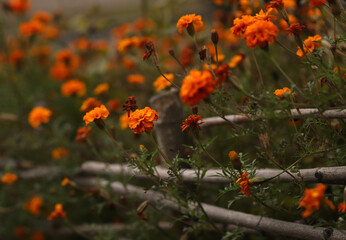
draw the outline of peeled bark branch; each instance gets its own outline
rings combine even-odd
[[[346,166],[342,166],[338,167],[328,167],[305,169],[299,170],[299,173],[290,171],[297,179],[301,178],[304,182],[315,183],[319,182],[333,184],[346,184]],[[148,179],[147,175],[140,175],[135,173],[134,169],[122,164],[108,164],[97,162],[87,162],[81,165],[81,171],[88,174],[103,174],[120,175],[133,176],[142,179]],[[206,172],[205,176],[202,180],[202,182],[209,183],[227,183],[231,180],[217,175],[221,171],[218,169],[211,169]],[[270,178],[282,172],[282,170],[272,169],[257,169],[256,172],[255,178]],[[193,169],[185,169],[182,173],[183,180],[187,182],[196,182],[196,175]],[[279,176],[268,181],[269,182],[275,182],[279,177],[281,182],[293,182],[294,179],[287,173],[284,173]],[[167,179],[169,176],[166,169],[158,166],[156,169],[161,178]]]
[[[242,227],[254,229],[269,235],[278,236],[283,236],[292,238],[305,239],[315,239],[341,240],[346,238],[346,233],[336,229],[330,228],[317,227],[274,219],[240,212],[226,209],[208,204],[202,202],[202,205],[209,218],[217,222],[232,224]],[[109,185],[115,193],[136,195],[140,200],[148,200],[150,203],[168,207],[174,210],[180,211],[185,210],[175,202],[174,200],[162,193],[150,190],[146,191],[138,187],[130,185],[125,186],[119,182],[110,183],[104,180],[88,179],[77,179],[76,182],[80,187],[90,187],[99,186],[104,187]],[[187,207],[191,210],[197,207],[192,203]]]
[[[346,109],[339,109],[327,110],[323,112],[318,112],[320,111],[316,108],[303,108],[298,110],[296,109],[290,109],[291,115],[292,116],[288,116],[287,113],[283,112],[284,111],[279,110],[274,113],[276,113],[278,117],[284,117],[282,116],[297,118],[297,119],[309,116],[310,115],[314,115],[318,117],[331,118],[346,118]],[[204,118],[203,121],[204,122],[201,126],[202,128],[219,125],[227,124],[227,121],[226,121],[220,117],[211,117],[209,118]],[[243,123],[252,120],[245,115],[239,114],[241,115],[226,115],[225,118],[231,122],[236,123]],[[254,117],[255,120],[258,117]]]

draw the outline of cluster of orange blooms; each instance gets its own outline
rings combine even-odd
[[[274,94],[280,98],[281,99],[286,98],[284,97],[291,93],[291,90],[289,88],[285,87],[282,89],[276,89],[274,92]]]

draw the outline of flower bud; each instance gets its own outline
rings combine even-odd
[[[241,166],[242,166],[238,155],[236,151],[230,151],[229,154],[228,154],[231,161],[232,165],[234,168],[235,169],[241,172]]]
[[[214,28],[211,33],[211,39],[214,45],[217,45],[218,43],[219,37],[217,32]]]

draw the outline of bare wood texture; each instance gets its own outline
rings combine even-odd
[[[177,154],[182,153],[183,135],[181,129],[181,125],[183,118],[183,109],[181,100],[179,96],[179,91],[175,89],[170,90],[172,91],[162,93],[154,96],[150,100],[150,104],[152,108],[158,112],[159,118],[155,125],[155,133],[158,144],[166,155],[170,160],[174,158]]]
[[[204,203],[202,205],[209,218],[210,218],[217,222],[232,224],[239,226],[258,230],[269,235],[291,237],[289,238],[308,239],[306,240],[315,239],[342,240],[346,238],[346,233],[340,231],[332,228],[315,227],[308,225],[290,222],[244,213],[219,207]],[[162,193],[150,190],[146,191],[138,187],[130,185],[124,186],[122,183],[118,182],[109,183],[109,181],[92,179],[77,179],[76,182],[80,187],[88,187],[99,186],[104,187],[109,185],[115,193],[135,195],[142,200],[147,200],[152,204],[158,204],[162,207],[165,206],[178,211],[185,210],[177,204],[169,197]],[[191,203],[188,207],[190,209],[195,209],[195,204]]]
[[[346,118],[346,109],[339,109],[327,110],[323,112],[318,112],[320,111],[316,108],[303,108],[298,110],[296,109],[290,109],[291,115],[292,116],[288,116],[286,112],[287,117],[300,118],[306,117],[310,115],[315,115],[316,117],[333,118]],[[220,117],[211,117],[209,118],[204,118],[203,120],[204,124],[200,125],[203,128],[213,126],[226,124],[227,122],[223,119]],[[238,115],[226,115],[225,118],[231,122],[236,123],[242,123],[250,121],[250,118],[245,115],[240,114]],[[279,117],[286,113],[282,112],[284,111],[279,110],[275,112],[277,115]],[[261,117],[259,116],[254,116],[254,119],[259,118]]]
[[[333,184],[346,184],[346,166],[342,166],[338,167],[328,167],[305,169],[299,170],[299,173],[290,171],[296,178],[301,179],[306,182],[315,183],[319,182]],[[81,172],[92,174],[105,174],[134,176],[135,178],[147,179],[148,177],[144,175],[138,175],[134,170],[126,165],[118,164],[108,164],[97,162],[87,162],[81,165]],[[202,182],[215,183],[227,183],[231,180],[216,175],[221,171],[217,169],[211,169],[206,172],[205,176],[202,180]],[[282,172],[282,170],[272,169],[257,169],[256,172],[255,178],[270,178]],[[190,169],[184,169],[182,173],[183,180],[187,182],[194,182],[196,178],[196,175],[194,171]],[[279,177],[281,182],[293,182],[294,179],[287,173],[283,173],[278,177],[270,180],[269,182],[276,181]],[[162,167],[156,167],[157,171],[161,178],[167,179],[169,176],[166,169]]]

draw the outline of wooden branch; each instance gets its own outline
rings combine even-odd
[[[314,115],[318,117],[331,118],[346,118],[346,109],[339,109],[327,110],[323,112],[318,112],[320,111],[316,108],[303,108],[298,110],[296,109],[291,109],[290,111],[293,118],[297,118],[297,119],[306,117],[310,115]],[[220,117],[211,117],[209,118],[204,118],[203,121],[204,123],[200,125],[203,128],[213,126],[226,124],[228,122],[226,121]],[[231,122],[236,123],[242,123],[247,122],[251,120],[245,115],[239,114],[241,115],[226,115],[225,118]],[[292,117],[287,115],[288,114],[284,112],[280,110],[276,111],[275,112],[278,117],[282,117],[284,113],[287,117]]]
[[[328,167],[305,169],[299,170],[300,176],[295,172],[289,171],[298,179],[301,177],[303,181],[311,183],[318,182],[332,184],[346,184],[346,166],[340,166],[338,167]],[[118,164],[108,164],[89,161],[91,162],[85,162],[81,167],[81,171],[88,174],[92,174],[96,175],[103,174],[120,175],[133,176],[140,179],[148,179],[148,176],[136,174],[134,170],[126,165]],[[202,182],[209,183],[227,183],[231,180],[217,175],[221,171],[218,169],[211,169],[206,172],[205,176],[202,180]],[[282,170],[270,169],[257,169],[256,172],[255,178],[270,178],[282,172]],[[183,180],[187,182],[196,182],[196,175],[194,171],[190,169],[185,169],[182,174]],[[283,173],[278,177],[267,182],[275,182],[279,177],[281,182],[293,182],[293,178],[287,173]],[[165,168],[158,166],[156,169],[161,178],[167,179],[169,176]]]
[[[301,239],[318,239],[341,240],[346,238],[346,233],[336,229],[330,228],[317,227],[296,223],[289,222],[245,213],[237,211],[226,209],[208,204],[202,202],[202,205],[209,218],[217,222],[232,224],[242,227],[254,229],[269,235],[278,236],[282,236]],[[162,193],[150,190],[146,191],[138,187],[128,184],[125,186],[119,182],[115,182],[111,183],[105,180],[89,179],[76,179],[75,182],[82,187],[91,187],[98,186],[103,187],[110,186],[115,193],[136,195],[140,200],[147,200],[152,204],[157,204],[168,207],[174,210],[180,211],[185,210],[177,204],[169,197]],[[188,207],[190,211],[195,208],[195,204],[191,203]]]

